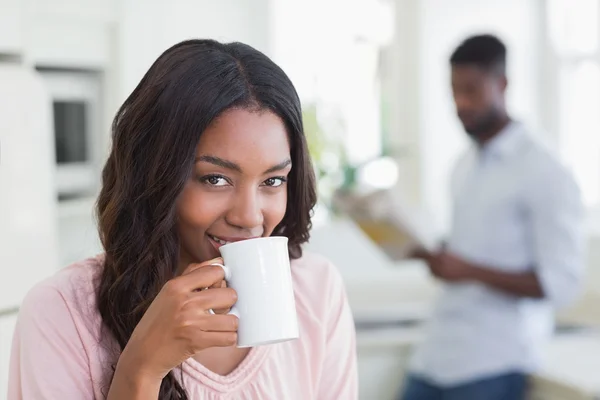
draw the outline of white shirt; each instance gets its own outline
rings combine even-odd
[[[584,261],[583,208],[578,187],[569,172],[544,146],[529,135],[521,124],[513,122],[481,149],[473,146],[457,164],[451,179],[452,198],[454,202],[452,227],[447,250],[468,261],[506,272],[519,272],[535,270],[545,293],[543,300],[521,298],[476,282],[446,283],[436,306],[425,340],[413,359],[412,370],[440,385],[453,385],[507,372],[532,372],[540,363],[544,344],[553,331],[553,308],[569,302],[577,295],[581,286]]]

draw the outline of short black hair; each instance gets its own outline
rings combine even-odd
[[[506,74],[506,64],[507,52],[506,47],[502,41],[494,35],[488,34],[483,34],[470,37],[466,39],[455,49],[450,58],[450,63],[452,66],[465,65],[475,65],[479,67],[490,71],[494,71],[502,74]]]

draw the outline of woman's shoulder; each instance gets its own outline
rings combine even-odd
[[[52,276],[38,283],[29,290],[20,307],[20,313],[25,318],[32,317],[36,314],[43,313],[51,315],[68,313],[70,318],[78,324],[82,324],[94,330],[101,324],[96,305],[96,291],[103,266],[103,256],[99,255],[72,264],[60,270]]]
[[[107,386],[107,380],[110,375],[110,366],[115,362],[118,351],[116,344],[103,328],[102,320],[96,306],[96,284],[104,265],[102,257],[94,257],[73,264],[62,269],[52,276],[36,284],[27,294],[21,304],[13,338],[11,362],[12,390],[17,399],[23,389],[34,398],[53,393],[60,398],[67,398],[66,393],[76,393],[78,398],[98,398]],[[48,370],[48,365],[57,366],[52,370]]]
[[[65,300],[82,300],[82,297],[88,297],[94,294],[97,287],[98,280],[103,266],[103,256],[99,255],[72,264],[59,270],[53,275],[36,284],[28,293],[27,297],[36,297],[43,296],[48,293],[55,292],[59,293]]]
[[[323,279],[337,281],[341,281],[341,276],[337,267],[326,257],[317,253],[307,251],[303,251],[302,257],[292,260],[292,272],[298,274],[308,277],[306,278]]]
[[[327,258],[319,254],[305,251],[301,257],[292,261],[292,275],[294,282],[297,297],[304,297],[317,302],[330,301],[335,301],[341,298],[345,298],[344,282],[341,274],[338,268]]]

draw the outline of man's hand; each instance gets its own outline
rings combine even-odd
[[[411,250],[409,254],[409,258],[416,258],[426,262],[434,276],[445,281],[452,282],[462,281],[473,278],[472,274],[474,267],[464,260],[444,249],[437,252],[430,252],[422,248],[418,247]]]
[[[427,250],[419,246],[417,246],[410,249],[407,254],[406,257],[410,259],[415,259],[422,260],[428,262],[431,258],[434,255]]]
[[[468,263],[455,255],[446,251],[442,251],[434,255],[428,260],[428,264],[433,275],[445,281],[452,282],[465,281],[463,280],[471,279],[472,266]]]

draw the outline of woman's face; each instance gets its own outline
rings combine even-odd
[[[177,207],[177,227],[181,245],[180,268],[185,268],[189,263],[205,261],[220,256],[219,247],[226,243],[252,238],[270,236],[275,228],[283,220],[287,203],[287,177],[291,169],[290,145],[284,124],[278,116],[268,111],[250,111],[242,109],[231,109],[222,114],[202,134],[196,150],[196,158],[192,175],[179,197]]]

